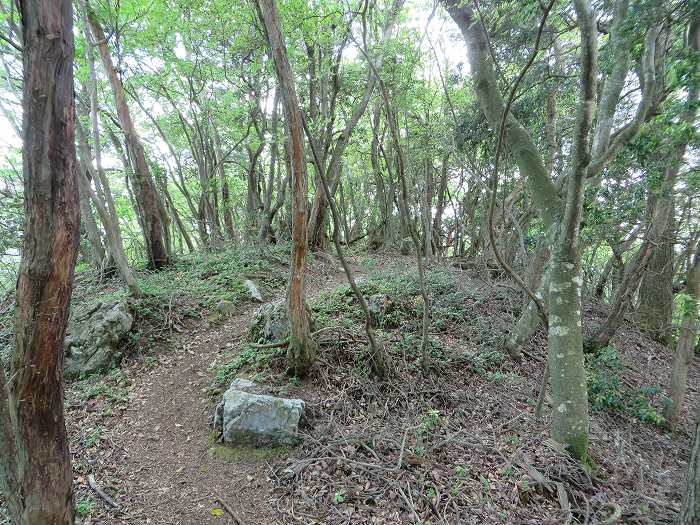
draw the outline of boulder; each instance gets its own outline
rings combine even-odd
[[[385,316],[392,310],[393,302],[387,294],[374,294],[369,297],[368,304],[372,326],[376,328],[382,326]]]
[[[287,305],[285,300],[280,300],[275,302],[266,304],[258,308],[254,315],[250,332],[250,340],[254,342],[263,344],[272,343],[280,343],[287,339],[290,332]]]
[[[217,302],[216,307],[216,313],[220,317],[226,317],[230,316],[233,312],[235,308],[234,303],[230,301],[221,299]]]
[[[245,279],[243,284],[251,300],[262,303],[264,300],[263,296],[259,288],[256,283],[249,279]]]
[[[222,440],[227,443],[260,447],[293,446],[300,442],[298,427],[305,408],[304,400],[296,399],[288,399],[262,394],[260,387],[251,381],[243,379],[236,379],[231,384],[216,409],[214,425],[222,434]]]
[[[92,309],[78,316],[69,323],[68,334],[64,343],[65,356],[64,363],[65,376],[72,378],[85,376],[95,372],[108,370],[117,366],[121,360],[122,354],[119,350],[120,346],[133,326],[133,319],[126,301],[98,302]]]

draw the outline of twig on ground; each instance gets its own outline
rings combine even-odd
[[[96,481],[93,475],[88,475],[88,483],[91,489],[106,503],[111,507],[115,509],[120,509],[119,505],[108,495],[104,491],[99,485]]]
[[[217,493],[214,494],[217,500],[230,515],[235,523],[238,525],[242,525],[242,523],[235,512],[231,508],[223,497]]]

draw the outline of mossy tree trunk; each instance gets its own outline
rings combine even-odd
[[[596,105],[597,65],[597,31],[594,13],[589,0],[576,0],[574,4],[581,34],[580,96],[572,148],[572,167],[567,182],[566,198],[563,202],[532,138],[521,122],[510,113],[504,116],[506,144],[521,173],[527,180],[533,202],[546,231],[559,233],[553,246],[550,279],[549,361],[554,404],[553,437],[568,446],[574,456],[584,460],[587,452],[587,402],[581,332],[581,288],[579,234],[584,194],[588,181],[598,182],[603,171],[610,162],[639,131],[641,125],[649,115],[655,99],[655,42],[661,28],[660,24],[653,24],[646,34],[641,71],[644,89],[633,118],[613,133],[614,114],[630,67],[632,39],[626,28],[628,0],[616,1],[610,37],[615,43],[612,69],[605,78],[600,103]],[[443,0],[448,12],[460,29],[467,44],[476,93],[481,107],[491,128],[498,131],[507,108],[500,93],[488,40],[483,24],[475,17],[471,7],[457,0]],[[598,109],[596,129],[592,129],[593,113]]]

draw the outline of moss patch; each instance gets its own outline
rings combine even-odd
[[[209,448],[209,455],[226,463],[254,462],[259,463],[267,462],[290,456],[291,449],[285,447],[263,448],[258,448],[246,446],[234,446],[217,443]]]

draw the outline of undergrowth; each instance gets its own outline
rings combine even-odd
[[[664,426],[665,420],[655,405],[655,401],[664,402],[660,386],[647,386],[636,388],[632,388],[625,385],[622,378],[626,368],[616,348],[612,346],[608,346],[594,353],[585,355],[585,362],[589,400],[594,410],[609,410],[615,412],[627,413],[642,421],[654,424],[658,426]]]
[[[145,296],[136,302],[134,308],[138,315],[156,322],[165,321],[173,306],[177,305],[180,315],[199,317],[204,312],[213,308],[218,301],[225,300],[237,304],[245,300],[246,292],[243,281],[251,278],[264,289],[274,287],[283,283],[285,279],[275,267],[275,262],[283,256],[283,247],[270,248],[270,258],[261,257],[260,251],[242,250],[235,248],[213,253],[195,253],[184,256],[174,261],[169,267],[157,272],[140,271],[137,278]],[[124,297],[124,291],[120,290],[118,295]]]
[[[212,310],[218,302],[224,300],[236,305],[247,300],[247,292],[243,283],[245,279],[253,280],[264,294],[286,283],[285,267],[289,249],[288,245],[281,244],[267,247],[264,251],[231,247],[218,252],[196,252],[175,258],[170,265],[158,271],[150,271],[141,266],[135,266],[135,275],[144,296],[136,300],[128,298],[127,291],[118,276],[105,277],[92,270],[77,271],[71,303],[71,315],[77,315],[92,308],[98,302],[114,301],[128,299],[136,322],[126,346],[127,352],[144,353],[159,339],[167,338],[173,328],[178,329],[183,319],[187,317],[199,318]],[[13,337],[14,297],[7,296],[0,306],[0,362],[4,362],[9,354]]]
[[[379,327],[388,329],[401,328],[412,331],[419,330],[423,312],[423,303],[418,279],[414,270],[392,275],[376,273],[365,279],[360,279],[357,284],[367,300],[374,295],[386,295],[391,302],[379,323]],[[436,268],[428,272],[426,280],[432,303],[432,331],[446,332],[456,323],[463,322],[468,316],[472,304],[480,299],[478,291],[465,287],[455,286],[455,275],[444,268]],[[329,326],[335,322],[346,323],[364,323],[363,313],[357,302],[349,285],[342,285],[331,291],[323,293],[312,307],[319,327]]]
[[[243,370],[254,373],[269,368],[274,360],[280,360],[286,352],[286,348],[254,348],[249,346],[244,350],[234,356],[231,361],[217,367],[215,381],[216,385],[220,387],[227,385]]]

